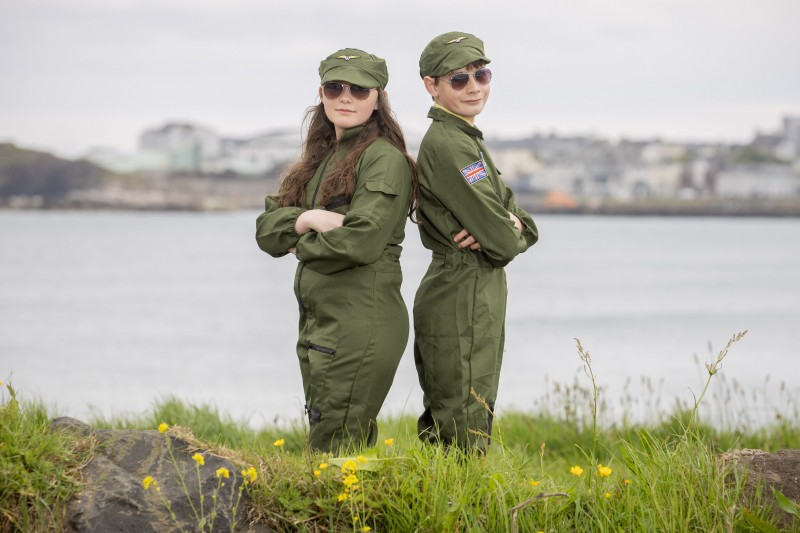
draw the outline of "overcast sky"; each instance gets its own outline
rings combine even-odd
[[[535,133],[590,134],[612,138],[660,137],[669,140],[746,141],[757,131],[778,130],[783,114],[800,115],[800,0],[585,0],[405,1],[233,0],[0,0],[0,140],[77,157],[96,145],[134,151],[141,131],[174,120],[191,121],[227,136],[249,136],[279,128],[299,128],[305,108],[315,103],[320,59],[342,47],[361,48],[387,59],[390,73],[389,95],[400,122],[412,136],[424,132],[429,99],[418,77],[418,56],[432,36],[453,30],[472,32],[483,38],[494,75],[491,100],[477,122],[488,137],[511,137]]]

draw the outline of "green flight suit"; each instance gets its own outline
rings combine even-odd
[[[399,260],[411,194],[411,172],[404,154],[384,139],[377,139],[364,151],[356,166],[356,187],[349,205],[343,197],[331,199],[327,207],[320,204],[319,185],[333,168],[335,161],[343,159],[363,126],[345,130],[337,150],[326,157],[307,186],[306,205],[300,207],[278,207],[278,196],[268,196],[265,201],[265,212],[258,217],[256,236],[259,247],[274,257],[285,256],[289,248],[296,247],[299,262],[295,276],[295,291],[300,309],[299,336],[296,349],[300,364],[310,429],[309,440],[312,448],[324,451],[333,451],[361,442],[372,445],[377,439],[376,418],[388,392],[408,340],[409,328],[408,312],[400,292],[402,277]],[[297,217],[307,209],[330,209],[345,215],[343,226],[322,233],[310,232],[300,237],[294,230]]]
[[[432,260],[416,294],[414,306],[415,362],[423,395],[424,412],[417,423],[422,441],[437,441],[467,449],[485,450],[490,433],[503,353],[507,290],[504,266],[538,240],[538,231],[532,217],[517,206],[512,192],[503,182],[482,141],[481,131],[460,118],[434,106],[427,116],[433,120],[421,144],[418,160],[421,199],[419,228],[422,244],[432,251]],[[452,238],[464,228],[481,244],[482,252],[459,248]],[[509,212],[517,216],[525,227],[520,234],[508,216]],[[490,411],[472,396],[472,390],[488,404]]]

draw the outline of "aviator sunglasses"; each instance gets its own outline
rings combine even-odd
[[[338,99],[342,94],[345,87],[347,87],[352,97],[357,100],[362,101],[366,100],[369,96],[372,89],[370,88],[366,88],[356,85],[337,82],[328,82],[323,85],[323,92],[325,97],[329,99]]]
[[[474,73],[462,72],[452,75],[449,79],[445,80],[450,84],[453,90],[459,91],[464,89],[468,85],[470,76],[474,77],[475,81],[480,85],[488,85],[492,78],[492,73],[490,69],[486,68],[479,68]]]

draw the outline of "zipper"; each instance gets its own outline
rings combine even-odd
[[[324,177],[326,168],[336,152],[335,148],[325,161],[324,163],[311,200],[310,208],[313,209],[319,189]],[[302,298],[300,290],[301,278],[306,265],[305,262],[301,262],[300,269],[298,273],[296,287],[296,295],[302,315],[306,313],[306,309],[302,301]]]
[[[336,352],[336,350],[318,345],[317,344],[309,343],[308,348],[329,355],[333,356]]]

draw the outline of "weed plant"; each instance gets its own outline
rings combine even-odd
[[[631,395],[620,400],[621,415],[613,415],[596,378],[589,353],[577,344],[589,384],[552,385],[553,392],[530,412],[511,412],[498,415],[488,454],[478,455],[418,442],[415,419],[405,416],[382,419],[380,444],[342,457],[313,453],[305,447],[306,438],[304,425],[255,429],[225,417],[209,406],[189,407],[174,399],[162,400],[145,416],[92,421],[95,426],[153,429],[163,422],[190,429],[203,447],[210,451],[232,446],[241,462],[258,466],[258,482],[247,487],[252,505],[248,518],[280,531],[373,531],[377,532],[480,531],[541,532],[582,531],[779,531],[763,493],[748,501],[743,500],[743,477],[732,477],[718,465],[719,453],[735,448],[757,448],[767,451],[800,447],[800,420],[797,395],[781,387],[778,404],[764,392],[746,392],[717,375],[728,352],[745,334],[738,334],[705,366],[706,378],[698,394],[669,408],[659,404],[658,386],[643,378],[641,387],[652,392],[635,406]],[[57,523],[59,505],[77,488],[74,475],[81,461],[61,450],[55,456],[65,473],[64,494],[37,493],[35,499],[22,490],[4,491],[0,506],[14,517],[4,523],[17,525],[24,502],[38,499],[48,503],[27,514],[28,523]],[[45,413],[23,415],[28,421],[37,439],[49,438]],[[633,411],[643,406],[650,419],[639,422]],[[761,409],[761,417],[740,417],[737,412]],[[3,441],[20,436],[3,424]],[[34,470],[26,474],[37,479],[45,474]],[[71,443],[59,442],[62,450],[70,450]],[[9,403],[2,404],[4,421]]]

